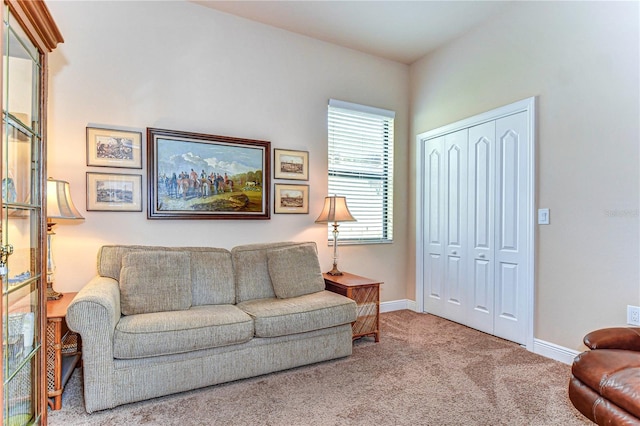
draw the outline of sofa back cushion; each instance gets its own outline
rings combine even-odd
[[[325,289],[325,285],[317,255],[315,246],[309,245],[300,245],[271,250],[267,251],[267,260],[269,273],[275,294],[279,298],[283,299],[295,297],[322,291]]]
[[[180,252],[188,254],[190,258],[191,273],[192,306],[219,304],[235,304],[235,290],[233,266],[230,253],[227,249],[208,247],[172,247],[129,245],[108,245],[101,248],[98,254],[98,262],[97,266],[99,275],[112,278],[119,281],[123,257],[132,252],[151,252],[155,253],[170,252]]]
[[[98,274],[101,276],[112,278],[118,281],[120,280],[120,273],[122,266],[122,258],[131,251],[158,250],[162,249],[158,247],[119,245],[113,246],[102,246],[98,252],[97,265]]]
[[[255,299],[272,298],[276,297],[269,273],[267,252],[288,247],[305,246],[311,246],[315,250],[316,247],[314,242],[278,242],[276,243],[264,243],[236,246],[231,251],[235,274],[236,290],[236,303]]]
[[[126,315],[183,310],[188,309],[191,305],[191,273],[190,258],[187,252],[171,252],[135,251],[123,256],[119,282],[121,297],[120,301],[122,314]]]
[[[232,265],[231,254],[227,249],[213,249],[205,251],[190,251],[191,261],[192,297],[192,306],[228,304],[235,304],[235,290],[233,264]]]

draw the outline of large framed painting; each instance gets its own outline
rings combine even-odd
[[[270,219],[269,201],[270,175],[270,141],[264,141],[169,130],[147,128],[148,196],[148,219]]]

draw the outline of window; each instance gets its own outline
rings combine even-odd
[[[345,196],[350,211],[357,221],[340,223],[339,243],[374,243],[391,242],[393,238],[393,162],[394,122],[395,112],[331,99],[328,110],[328,189],[329,195]],[[328,226],[329,241],[333,239],[332,227]]]

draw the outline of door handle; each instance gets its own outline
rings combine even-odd
[[[484,253],[480,253],[482,254],[479,254],[479,258],[484,259],[485,258],[485,254]]]
[[[1,246],[0,249],[0,276],[6,276],[8,272],[7,266],[8,258],[13,252],[14,250],[12,245],[10,244],[5,245],[7,246]]]
[[[13,254],[14,249],[12,245],[10,244],[5,245],[7,246],[1,246],[0,249],[0,258],[2,258],[2,260],[7,260],[8,256],[12,254]]]

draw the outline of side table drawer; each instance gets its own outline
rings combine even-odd
[[[325,289],[332,292],[351,298],[347,293],[347,289],[343,287],[335,285],[334,283],[325,280]]]

